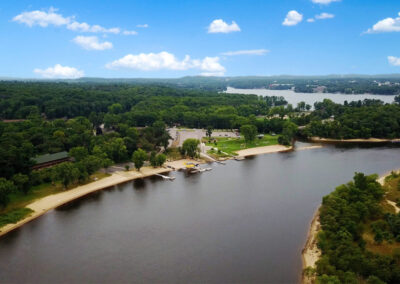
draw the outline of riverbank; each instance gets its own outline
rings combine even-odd
[[[392,139],[368,138],[370,139],[337,139],[325,138],[315,137],[311,137],[308,139],[312,142],[319,143],[400,143],[400,138]]]
[[[320,221],[320,217],[319,212],[320,208],[314,213],[310,226],[305,245],[302,251],[302,283],[307,284],[315,283],[315,275],[307,275],[304,270],[309,267],[316,269],[316,263],[321,256],[321,250],[317,246],[317,235],[321,228]],[[385,183],[385,178],[391,174],[392,170],[380,176],[376,181],[382,185],[382,187]],[[386,199],[387,203],[394,207],[396,213],[400,212],[400,208],[398,208],[395,202]]]
[[[116,172],[110,176],[69,190],[59,193],[47,196],[33,202],[25,207],[34,211],[28,217],[14,224],[9,224],[1,228],[0,229],[0,236],[1,236],[21,226],[53,209],[89,194],[94,192],[136,179],[173,171],[169,168],[159,168],[143,167],[140,172],[134,171]],[[175,165],[178,167],[184,162]]]
[[[0,228],[0,237],[11,231],[39,217],[49,211],[77,199],[94,192],[139,178],[143,178],[185,168],[185,164],[189,162],[196,163],[204,163],[206,162],[187,159],[181,159],[179,160],[166,162],[165,167],[161,168],[143,167],[140,172],[132,170],[130,171],[117,171],[110,176],[75,188],[41,198],[29,204],[25,207],[34,211],[25,218],[15,223],[6,225]],[[272,146],[257,147],[239,151],[239,155],[244,157],[272,153],[292,151],[294,147],[288,147],[280,145],[270,145]],[[299,150],[319,148],[320,146],[315,145],[299,148]]]
[[[321,255],[321,251],[317,245],[317,235],[320,229],[320,217],[319,212],[320,208],[318,208],[314,214],[313,218],[311,222],[306,242],[304,249],[302,251],[302,260],[303,268],[302,279],[302,283],[307,284],[316,282],[313,275],[308,275],[304,273],[304,269],[310,267],[315,270],[316,264]]]

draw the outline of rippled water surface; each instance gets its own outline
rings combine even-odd
[[[213,171],[189,176],[182,173],[172,173],[177,179],[172,182],[156,177],[124,184],[95,194],[47,214],[0,239],[0,283],[128,283],[152,283],[156,282],[171,283],[207,282],[211,283],[250,282],[288,283],[298,282],[301,267],[301,250],[305,240],[310,220],[322,197],[334,189],[334,187],[351,179],[355,170],[370,173],[383,173],[400,166],[400,149],[383,147],[366,149],[325,147],[326,148],[259,156],[239,162],[231,160],[225,165],[212,164]]]

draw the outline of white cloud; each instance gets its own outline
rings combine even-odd
[[[41,26],[42,27],[46,27],[50,25],[60,26],[68,24],[70,22],[70,18],[66,18],[59,14],[55,13],[56,9],[52,8],[51,8],[46,12],[47,11],[43,11],[35,10],[37,11],[24,12],[16,16],[12,19],[13,21],[25,24],[30,27],[37,25]]]
[[[378,22],[371,28],[367,30],[367,33],[371,33],[390,32],[400,32],[400,14],[399,12],[398,15],[399,17],[393,18],[389,17]]]
[[[225,69],[219,62],[219,57],[206,57],[202,60],[198,59],[192,59],[187,54],[183,60],[179,60],[172,54],[164,51],[159,53],[142,53],[134,55],[133,54],[129,54],[119,59],[107,64],[106,67],[110,69],[117,69],[122,68],[144,70],[144,71],[163,70],[182,70],[197,69],[203,71],[202,75],[224,75]]]
[[[110,49],[113,47],[112,43],[107,41],[101,42],[99,42],[99,40],[97,36],[76,36],[72,41],[83,48],[87,50],[103,50]]]
[[[14,17],[12,20],[19,23],[24,24],[30,27],[35,26],[47,27],[52,25],[55,26],[65,26],[67,29],[80,32],[103,33],[109,33],[120,34],[120,28],[105,28],[99,25],[90,25],[84,22],[81,23],[77,21],[75,21],[74,17],[67,17],[55,12],[58,10],[51,8],[47,11],[43,11],[37,10],[28,12],[24,12]]]
[[[147,28],[150,26],[147,24],[139,24],[137,25],[136,26],[136,27],[141,28]]]
[[[60,78],[64,79],[71,78],[71,79],[75,78],[79,78],[84,76],[84,72],[73,67],[63,66],[57,63],[54,67],[50,67],[46,69],[40,69],[38,68],[34,69],[34,73],[38,74],[45,78]]]
[[[288,26],[292,26],[296,25],[302,21],[303,19],[303,15],[294,10],[290,11],[289,11],[285,19],[282,24],[283,25]]]
[[[132,31],[125,30],[124,32],[123,30],[123,34],[126,35],[137,35],[138,33],[137,32],[132,30]]]
[[[327,13],[323,12],[325,13],[318,14],[314,16],[316,17],[307,19],[307,22],[312,23],[316,21],[316,20],[320,20],[331,19],[335,17],[335,15],[333,14]]]
[[[228,33],[241,31],[240,27],[234,21],[233,20],[231,24],[228,24],[221,19],[216,19],[209,25],[208,29],[208,33]]]
[[[390,64],[394,66],[400,66],[400,59],[399,57],[389,56],[388,55],[388,60],[389,64]]]
[[[120,33],[120,29],[118,28],[108,28],[108,29],[98,25],[90,25],[84,22],[82,23],[76,22],[78,21],[74,21],[68,24],[67,23],[67,28],[71,30],[80,32],[97,33],[109,33],[118,34]]]
[[[266,49],[255,49],[253,50],[246,50],[230,51],[222,53],[222,55],[228,56],[245,55],[256,55],[261,56],[259,55],[264,55],[270,51]]]
[[[312,2],[318,4],[322,4],[326,5],[331,3],[334,2],[339,2],[342,0],[312,0]]]
[[[315,16],[315,19],[321,20],[324,19],[330,19],[335,17],[335,15],[328,13],[322,13],[320,14]]]

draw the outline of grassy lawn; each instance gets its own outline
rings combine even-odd
[[[212,137],[212,140],[216,140],[216,144],[214,143],[209,143],[207,138],[205,141],[207,146],[210,146],[222,151],[230,155],[237,155],[236,151],[250,148],[266,146],[274,145],[278,144],[278,136],[265,135],[264,137],[260,139],[258,138],[253,142],[245,144],[244,138],[217,137]],[[222,153],[217,153],[217,151],[212,151],[211,149],[210,154],[217,154],[218,156],[225,155]]]
[[[0,217],[0,228],[8,224],[14,224],[28,216],[29,214],[33,212],[31,209],[27,208],[21,208],[19,209],[15,209],[5,214],[1,214]]]
[[[32,212],[31,210],[24,207],[36,200],[52,194],[56,194],[65,190],[61,184],[57,183],[55,184],[47,183],[32,187],[26,195],[20,192],[14,193],[10,195],[10,201],[8,205],[4,208],[0,209],[0,227],[10,223],[15,223],[23,218]],[[100,173],[96,173],[92,175],[91,174],[90,178],[86,183],[92,182],[95,178],[100,179],[109,176],[109,174]],[[71,187],[75,187],[79,185],[74,185]]]

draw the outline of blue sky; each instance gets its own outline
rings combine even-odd
[[[222,75],[226,76],[291,74],[298,75],[346,74],[353,73],[371,74],[400,73],[400,2],[396,0],[242,0],[219,1],[215,0],[171,1],[166,0],[126,1],[119,0],[109,1],[31,1],[0,1],[0,32],[3,36],[0,45],[0,76],[34,78],[72,78],[81,76],[94,77],[179,77],[189,75]]]

